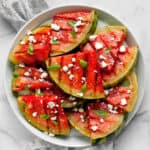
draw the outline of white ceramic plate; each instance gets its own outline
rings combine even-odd
[[[20,112],[18,108],[16,98],[13,94],[11,90],[12,70],[9,61],[7,61],[4,82],[5,80],[5,91],[9,102],[11,107],[13,110],[16,116],[25,127],[31,132],[35,135],[44,140],[51,143],[62,146],[73,147],[82,147],[89,146],[90,144],[89,139],[88,139],[84,137],[74,130],[73,129],[69,137],[51,137],[47,135],[35,128],[26,121]],[[60,12],[65,11],[69,11],[81,9],[96,9],[97,11],[100,15],[99,22],[99,26],[102,26],[107,24],[112,25],[125,25],[122,23],[113,16],[109,14],[103,10],[99,8],[95,8],[84,6],[63,6],[65,7],[61,7],[53,9],[48,10],[36,16],[31,20],[25,24],[23,28],[19,31],[14,39],[11,47],[10,52],[13,48],[25,34],[27,30],[32,30],[30,29],[34,28],[44,22],[51,19],[54,14]],[[144,67],[143,58],[140,51],[139,50],[139,55],[137,63],[135,69],[137,74],[139,86],[138,97],[137,102],[135,108],[133,112],[129,114],[127,121],[125,125],[126,126],[132,119],[136,113],[139,108],[141,104],[144,92]],[[138,44],[135,39],[131,32],[128,29],[127,44],[130,45],[138,45]]]

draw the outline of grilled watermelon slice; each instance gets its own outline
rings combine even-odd
[[[93,52],[85,52],[79,53],[66,55],[62,56],[54,57],[51,58],[46,62],[49,73],[52,79],[63,91],[76,97],[82,98],[85,99],[94,99],[103,98],[104,96],[103,88],[102,83],[99,67],[97,67],[97,59],[95,59],[96,54],[95,51],[91,51]]]
[[[27,33],[31,35],[25,35],[18,45],[12,50],[9,56],[9,60],[14,64],[18,64],[21,63],[29,65],[34,65],[38,62],[42,62],[46,60],[48,58],[50,50],[50,43],[49,45],[50,35],[51,30],[50,26],[41,26],[35,29],[30,33]]]
[[[58,26],[59,28],[59,30],[54,29],[52,32],[51,45],[51,56],[54,56],[63,54],[68,52],[74,49],[80,45],[86,42],[88,38],[88,35],[94,32],[96,28],[97,22],[98,20],[96,12],[93,10],[88,11],[82,10],[84,11],[67,12],[56,14],[53,18],[52,24],[51,25],[53,29],[53,25]],[[86,15],[88,16],[85,16]]]
[[[85,108],[81,107],[79,108],[75,108],[71,111],[67,113],[70,124],[78,131],[83,135],[89,137],[90,137],[92,143],[95,140],[104,138],[113,133],[122,125],[124,119],[124,115],[120,109],[108,103],[102,102],[95,102],[93,103],[88,103]]]
[[[133,109],[135,105],[137,98],[138,85],[137,78],[135,72],[131,72],[122,82],[121,84],[117,86],[110,90],[106,90],[108,91],[106,93],[108,94],[106,98],[106,101],[109,103],[121,108],[122,109],[127,112],[132,112]]]
[[[117,130],[121,125],[123,123],[124,115],[116,109],[115,111],[113,107],[113,105],[110,109],[110,104],[107,104],[103,102],[95,102],[97,103],[92,103],[87,106],[88,116],[89,117],[88,122],[88,127],[90,130],[90,136],[91,140],[93,140],[103,138],[107,136]]]
[[[27,96],[22,96],[18,98],[18,104],[21,111],[27,120],[28,121],[34,126],[39,129],[48,133],[56,135],[65,135],[69,134],[70,130],[70,129],[66,115],[60,105],[60,101],[58,97],[56,96],[39,96],[29,95]]]

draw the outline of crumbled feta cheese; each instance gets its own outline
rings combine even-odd
[[[50,32],[46,33],[49,35],[50,35]]]
[[[127,93],[130,94],[131,92],[130,88],[129,90],[128,88]]]
[[[100,122],[103,123],[104,123],[104,119],[102,118],[100,118]]]
[[[120,105],[121,104],[123,106],[127,104],[127,100],[124,98],[122,98],[121,101]]]
[[[71,96],[70,95],[69,100],[73,101],[77,99],[75,98],[77,97]]]
[[[122,45],[119,50],[119,52],[123,53],[126,52],[126,47],[123,45]]]
[[[48,102],[48,103],[47,107],[50,108],[48,107],[53,108],[57,105],[56,104],[55,102]]]
[[[41,94],[41,89],[39,88],[37,89],[36,90],[36,94],[39,94],[37,95]]]
[[[52,23],[51,26],[52,29],[56,31],[59,31],[60,30],[60,26],[56,24]]]
[[[76,62],[76,58],[73,57],[72,60],[72,62]]]
[[[85,77],[80,78],[83,79],[81,80],[85,82],[86,80],[86,78]]]
[[[82,115],[80,115],[80,118],[83,119],[85,117]]]
[[[96,39],[97,35],[90,35],[89,38],[90,41],[94,41]]]
[[[55,109],[54,114],[57,114],[59,112],[56,110]]]
[[[99,42],[95,42],[95,48],[98,50],[102,48],[103,48],[104,44],[103,46],[103,43]]]
[[[22,68],[25,67],[25,66],[26,65],[22,64],[17,65]]]
[[[62,103],[65,101],[62,99],[61,102]]]
[[[43,79],[39,79],[40,83],[41,82],[45,81]]]
[[[80,20],[79,20],[77,21],[76,22],[74,26],[77,27],[85,24]]]
[[[100,64],[102,68],[104,68],[108,66],[108,65],[105,61],[101,61]]]
[[[85,94],[82,93],[78,93],[76,94],[81,97]]]
[[[32,42],[35,43],[36,43],[36,38],[35,40],[34,36],[31,35],[31,37],[30,35],[28,39],[30,43],[31,42],[32,44]]]
[[[21,45],[24,45],[25,43],[24,39],[23,41],[22,39],[20,42]]]
[[[71,71],[68,71],[67,74],[70,75],[71,73]]]
[[[109,110],[112,110],[113,109],[113,105],[109,104],[107,105]]]
[[[52,119],[50,120],[55,121],[57,118],[57,116],[55,116],[50,118]]]
[[[116,114],[119,113],[115,110],[110,110],[108,111],[114,114]]]
[[[83,20],[83,18],[81,17],[76,18],[79,20]]]
[[[78,102],[73,102],[73,105],[76,105],[77,103]]]
[[[98,128],[98,126],[94,125],[92,127],[91,125],[91,130],[94,131],[96,131]]]
[[[32,35],[32,31],[30,30],[28,30],[26,34],[28,35]]]
[[[63,68],[62,68],[64,72],[67,72],[68,71],[68,67],[67,66],[63,66]]]
[[[73,80],[74,76],[73,74],[70,74],[69,77],[70,80]]]
[[[116,106],[115,105],[114,110],[117,110],[119,108]]]
[[[106,57],[102,55],[99,55],[99,59],[106,60]]]
[[[48,76],[47,72],[43,72],[40,77],[43,79],[47,77]]]
[[[37,115],[37,112],[33,112],[32,115],[34,117],[38,116]]]
[[[78,32],[78,29],[75,25],[74,30],[76,32]]]
[[[58,103],[57,105],[56,103],[56,107],[59,107]]]
[[[40,71],[38,72],[43,72],[43,69],[41,68],[37,69]]]
[[[79,110],[78,111],[82,113],[83,111],[84,113],[84,109],[83,108],[79,108]]]
[[[73,67],[73,64],[68,64],[69,69],[70,68]]]
[[[92,72],[99,73],[97,72],[99,71],[95,70]]]
[[[24,76],[30,76],[30,73],[28,72],[24,72]]]
[[[104,90],[105,95],[108,95],[109,94],[109,90]]]
[[[52,133],[48,133],[49,136],[54,137],[56,135]]]

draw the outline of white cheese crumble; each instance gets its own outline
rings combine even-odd
[[[50,108],[48,107],[52,108],[56,106],[56,103],[54,102],[48,102],[48,103],[47,107]]]
[[[77,27],[85,24],[80,20],[79,20],[77,21],[76,22],[74,26]]]
[[[17,65],[22,68],[25,67],[25,66],[26,65],[22,64]]]
[[[33,34],[32,33],[31,29],[30,31],[29,29],[26,34],[29,35]]]
[[[73,105],[76,105],[77,103],[78,102],[73,102]]]
[[[57,116],[55,116],[50,118],[52,119],[50,120],[55,121],[57,118]]]
[[[31,35],[31,37],[30,35],[28,39],[30,43],[31,42],[32,44],[32,42],[35,43],[36,43],[36,38],[35,40],[34,36]]]
[[[41,82],[45,81],[43,79],[39,79],[40,83]]]
[[[20,42],[21,45],[24,45],[25,43],[24,39],[23,41],[22,39]]]
[[[40,77],[43,79],[47,77],[48,76],[47,72],[43,72]]]
[[[107,105],[109,110],[112,110],[113,109],[113,105],[109,104]]]
[[[69,100],[73,101],[77,99],[75,98],[77,97],[71,96],[70,95]]]
[[[106,57],[102,55],[99,55],[99,59],[106,60]]]
[[[127,104],[127,100],[124,98],[122,98],[121,101],[120,105],[121,104],[123,106]]]
[[[126,52],[126,47],[123,45],[122,45],[119,50],[119,52],[123,53]]]
[[[37,115],[37,112],[33,112],[32,115],[34,117],[38,116]]]
[[[70,75],[71,73],[71,71],[68,71],[67,74]]]
[[[77,112],[79,110],[76,108],[74,108],[73,111]]]
[[[83,77],[81,78],[84,83],[86,80],[86,79],[87,78]]]
[[[129,90],[128,88],[127,93],[130,94],[131,92],[130,88]]]
[[[63,68],[62,68],[64,72],[67,72],[68,71],[68,67],[67,66],[63,66]]]
[[[68,64],[69,69],[70,68],[73,67],[73,64]]]
[[[97,35],[90,35],[89,38],[90,41],[94,41],[96,39]]]
[[[41,68],[37,69],[40,71],[38,72],[43,72],[43,69]]]
[[[78,111],[82,113],[83,111],[84,113],[84,109],[83,108],[79,108],[79,110]]]
[[[73,74],[70,74],[69,77],[70,80],[73,80],[74,76]]]
[[[30,73],[28,72],[24,72],[24,76],[30,76]]]
[[[92,127],[91,125],[91,130],[94,131],[96,131],[98,128],[98,126],[94,125]]]
[[[100,122],[103,123],[104,123],[104,119],[102,118],[100,118]]]
[[[82,97],[84,95],[81,91],[81,93],[77,93],[78,96]]]
[[[56,24],[52,23],[51,26],[52,29],[56,31],[59,31],[60,30],[60,26]]]
[[[72,60],[72,62],[76,62],[76,58],[73,57]]]
[[[61,102],[62,103],[65,101],[62,99]]]
[[[82,17],[78,17],[77,20],[83,20],[83,18]]]
[[[54,114],[57,114],[59,112],[56,110],[55,109]]]
[[[98,50],[102,48],[103,48],[104,44],[103,46],[103,43],[99,42],[95,42],[95,48]]]
[[[102,68],[104,68],[108,66],[108,65],[105,61],[101,61],[100,64]]]
[[[109,94],[109,90],[104,90],[105,95],[108,95]]]

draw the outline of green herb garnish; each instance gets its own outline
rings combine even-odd
[[[19,77],[19,74],[15,72],[14,72],[13,76],[15,79]]]
[[[81,68],[86,68],[88,64],[87,61],[80,59],[80,65],[83,67]]]
[[[48,114],[42,114],[41,113],[40,118],[45,120],[49,119],[50,115]]]
[[[53,64],[49,66],[49,69],[52,70],[58,70],[62,67],[61,66],[60,64]]]
[[[22,103],[22,107],[23,109],[27,108],[27,104],[26,103]]]
[[[76,38],[76,34],[75,30],[72,30],[71,33],[72,37],[75,38]]]
[[[82,85],[81,90],[84,94],[85,93],[87,88],[86,83]]]
[[[106,55],[107,54],[109,53],[111,49],[110,48],[106,48],[105,51]]]
[[[56,45],[60,43],[58,39],[53,37],[52,36],[51,43],[52,44]]]
[[[36,89],[35,91],[35,95],[41,95],[42,94],[41,89]]]
[[[32,43],[30,43],[28,47],[27,53],[30,55],[33,55],[34,53],[34,49]]]
[[[126,79],[126,81],[125,79],[122,83],[121,81],[121,86],[130,86],[130,81]]]
[[[30,89],[30,86],[29,85],[25,85],[24,89],[27,91],[31,90]]]
[[[95,110],[95,113],[99,116],[104,118],[108,116],[109,114],[109,113],[103,110]]]
[[[68,24],[72,27],[74,27],[76,23],[75,21],[69,21]]]

